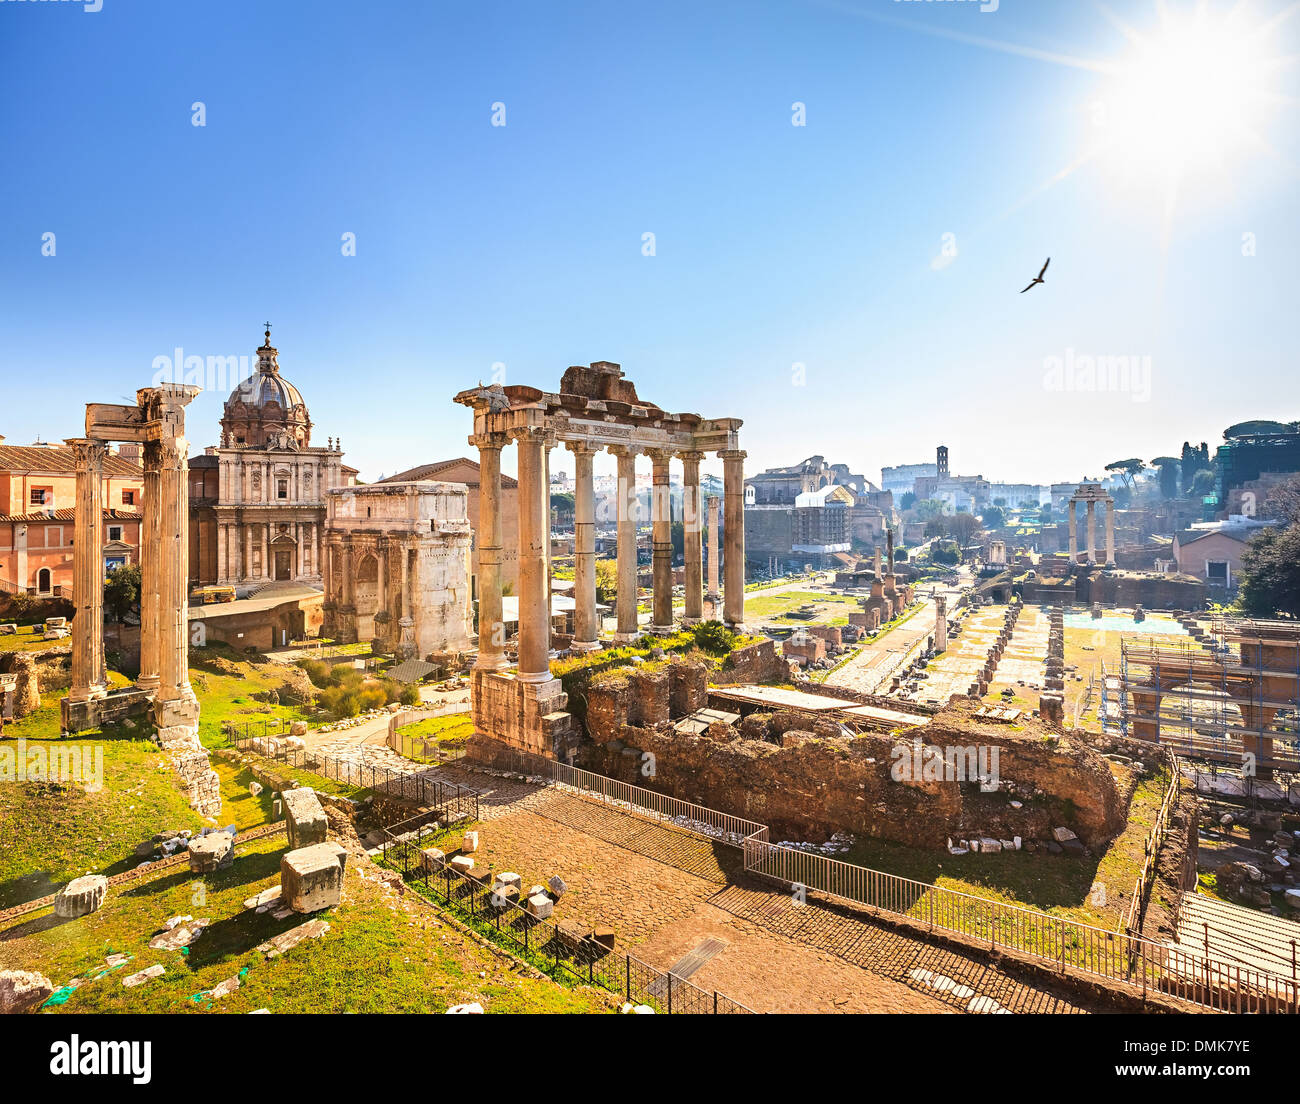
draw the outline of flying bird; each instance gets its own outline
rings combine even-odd
[[[1026,288],[1022,289],[1021,295],[1037,284],[1041,284],[1045,282],[1043,277],[1050,262],[1050,257],[1048,257],[1039,273]]]

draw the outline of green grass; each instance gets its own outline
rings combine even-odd
[[[429,740],[437,740],[445,747],[455,747],[464,743],[474,734],[474,726],[472,716],[466,712],[439,717],[429,717],[402,727],[399,731],[402,736],[409,736]]]
[[[44,640],[44,624],[29,626],[20,624],[17,633],[0,636],[0,652],[38,652],[61,648],[70,648],[68,637],[58,640]]]
[[[45,895],[70,879],[86,873],[114,874],[138,865],[132,849],[161,829],[198,829],[205,823],[189,806],[165,757],[146,736],[111,733],[88,733],[70,740],[29,740],[28,747],[50,752],[59,747],[79,746],[92,756],[102,750],[104,786],[99,792],[89,793],[76,784],[0,783],[0,908]]]
[[[847,607],[842,623],[847,623],[847,610],[860,607],[860,599],[852,596],[808,591],[791,591],[775,595],[747,596],[745,602],[745,616],[748,621],[776,620],[805,605],[827,607],[826,613],[832,618],[836,615],[828,612],[831,607]],[[827,623],[823,617],[817,617],[817,623]]]
[[[75,977],[95,978],[109,953],[132,954],[129,964],[83,985],[52,1012],[244,1013],[263,1007],[275,1013],[364,1013],[441,1012],[453,1004],[479,1000],[488,1012],[519,1013],[599,1012],[611,1009],[609,994],[528,977],[444,923],[433,909],[386,894],[373,880],[360,879],[350,861],[341,906],[315,915],[332,926],[323,938],[305,941],[272,961],[256,951],[257,944],[308,919],[297,914],[281,921],[243,909],[242,900],[279,882],[279,859],[286,846],[282,837],[243,846],[233,866],[199,881],[185,869],[111,890],[104,906],[93,915],[58,924],[47,914],[15,924],[0,937],[0,966],[42,971],[59,987]],[[210,918],[213,922],[186,953],[150,950],[146,944],[165,919],[177,915]],[[219,1002],[193,998],[246,969],[240,989]],[[121,986],[121,977],[156,963],[166,966],[165,974],[131,990]]]

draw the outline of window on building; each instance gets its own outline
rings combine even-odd
[[[29,501],[31,506],[41,507],[48,504],[52,505],[53,499],[52,489],[48,488],[33,488],[30,490]]]
[[[288,479],[277,479],[277,499],[288,499]]]
[[[122,490],[122,504],[125,506],[131,506],[135,505],[135,490]]]
[[[1207,561],[1206,568],[1206,578],[1208,582],[1226,586],[1229,578],[1229,564],[1225,561]]]
[[[108,532],[110,541],[122,541],[122,527],[118,526],[110,526]]]

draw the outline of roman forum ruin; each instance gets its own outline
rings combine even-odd
[[[525,386],[481,386],[456,394],[455,401],[474,410],[474,433],[468,440],[480,450],[479,560],[480,564],[478,657],[473,673],[473,715],[477,734],[517,748],[554,758],[572,758],[578,741],[563,689],[550,670],[549,547],[549,450],[561,444],[574,454],[576,470],[575,651],[601,648],[596,610],[593,455],[605,449],[618,458],[617,643],[637,638],[635,460],[642,453],[652,459],[652,634],[673,631],[669,467],[675,457],[683,463],[685,542],[685,624],[705,618],[701,536],[700,463],[706,452],[715,452],[724,462],[724,535],[722,620],[735,631],[744,629],[744,452],[738,448],[739,418],[704,419],[693,413],[669,413],[639,397],[617,363],[597,362],[566,369],[557,394]],[[519,616],[517,668],[508,672],[500,579],[501,539],[501,451],[512,441],[518,445],[519,517]]]
[[[192,807],[209,816],[221,811],[219,781],[198,738],[199,704],[188,677],[188,442],[185,435],[185,408],[200,391],[192,385],[166,384],[137,390],[137,405],[86,404],[86,437],[67,440],[77,457],[73,553],[75,616],[71,625],[71,684],[60,710],[63,732],[75,733],[148,711],[161,747],[172,754]],[[144,474],[141,553],[140,670],[134,686],[110,691],[106,675],[103,624],[104,567],[100,535],[103,506],[103,466],[110,442],[132,442],[142,445]]]
[[[1078,556],[1076,525],[1077,505],[1081,502],[1085,504],[1085,526],[1086,546],[1084,550],[1085,562],[1089,564],[1097,564],[1096,508],[1099,503],[1105,505],[1105,565],[1115,565],[1115,510],[1114,499],[1097,483],[1081,483],[1069,499],[1066,516],[1068,527],[1068,551],[1070,564],[1079,563]]]

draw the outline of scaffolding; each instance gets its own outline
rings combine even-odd
[[[1122,639],[1119,672],[1102,669],[1102,731],[1158,742],[1183,758],[1239,768],[1253,760],[1254,770],[1261,775],[1267,772],[1300,773],[1300,623],[1290,621],[1217,617],[1190,639],[1165,643],[1152,638]]]

